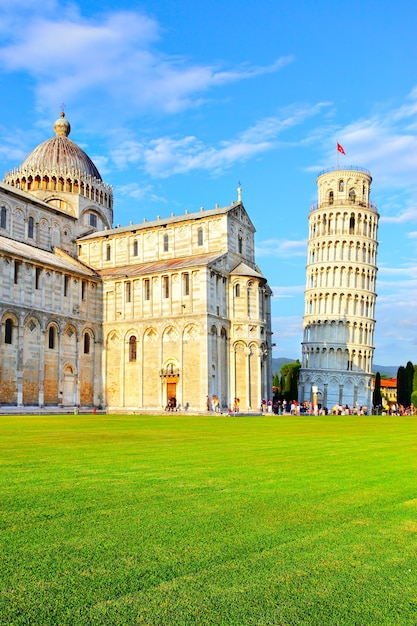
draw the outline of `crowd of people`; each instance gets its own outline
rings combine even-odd
[[[357,404],[353,406],[337,404],[330,409],[319,405],[315,405],[311,402],[305,402],[300,404],[297,400],[287,401],[286,399],[280,400],[263,399],[261,403],[260,410],[261,414],[272,413],[279,415],[353,415],[365,416],[376,412],[381,415],[417,415],[416,408],[413,406],[405,407],[400,404],[393,404],[386,408],[377,407],[372,411],[368,406],[364,406]],[[207,395],[206,400],[207,412],[223,413],[219,399],[216,395],[211,398]],[[234,398],[233,404],[226,412],[233,414],[239,413],[240,407],[240,402],[239,398]],[[173,409],[168,408],[167,410],[177,410]]]

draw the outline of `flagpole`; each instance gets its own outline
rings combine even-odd
[[[338,144],[336,141],[336,149],[337,165],[337,170],[339,170],[340,169],[339,164],[339,155]]]

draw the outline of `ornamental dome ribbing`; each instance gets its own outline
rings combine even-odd
[[[59,172],[62,174],[71,173],[82,177],[86,176],[90,176],[102,182],[100,173],[90,158],[78,145],[68,138],[71,127],[63,112],[54,125],[54,129],[56,136],[45,141],[35,148],[24,161],[19,169],[22,172],[35,172],[37,171],[54,173]]]

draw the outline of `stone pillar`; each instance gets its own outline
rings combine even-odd
[[[45,330],[41,328],[40,332],[41,340],[40,344],[39,363],[39,384],[38,399],[38,403],[39,407],[44,407],[44,371],[45,365],[44,367],[45,347]]]
[[[18,335],[17,363],[16,381],[17,401],[17,406],[19,407],[23,406],[23,366],[24,368],[23,359],[24,333],[24,319],[23,315],[19,318]]]

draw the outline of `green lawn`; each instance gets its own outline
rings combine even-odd
[[[161,626],[220,625],[415,626],[417,622],[417,524],[416,419],[411,417],[297,417],[89,416],[0,416],[0,625],[156,625]]]

